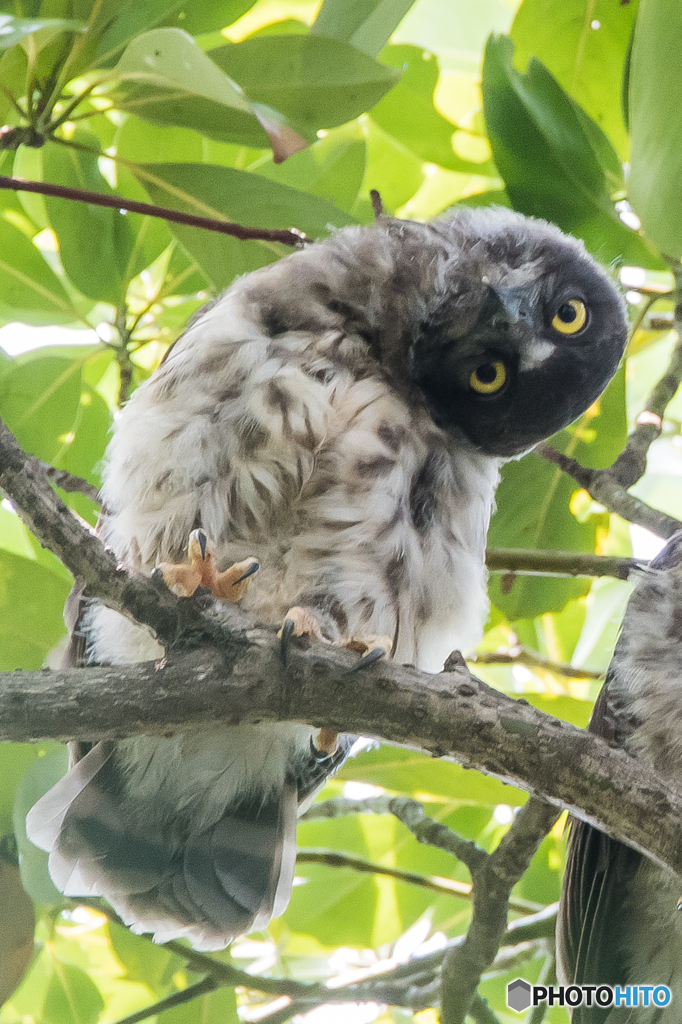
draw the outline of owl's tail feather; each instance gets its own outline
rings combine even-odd
[[[28,812],[27,833],[32,842],[50,853],[49,866],[54,883],[68,896],[104,896],[135,933],[153,933],[157,943],[186,936],[197,950],[221,950],[238,935],[264,927],[271,917],[281,914],[288,903],[294,876],[297,787],[288,781],[277,794],[227,807],[219,819],[201,832],[191,831],[188,821],[161,826],[136,812],[124,790],[112,742],[100,742]]]

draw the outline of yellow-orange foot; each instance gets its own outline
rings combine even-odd
[[[152,576],[162,578],[168,588],[178,596],[185,597],[192,596],[199,586],[206,588],[218,598],[236,603],[244,596],[251,578],[259,568],[258,560],[251,557],[232,565],[222,572],[217,571],[207,535],[201,528],[191,531],[188,548],[188,562],[179,564],[162,562],[153,571]]]

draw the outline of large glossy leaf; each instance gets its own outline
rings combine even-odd
[[[60,280],[28,237],[16,227],[3,218],[0,210],[0,321],[8,322],[14,320],[37,325],[48,324],[70,323],[78,320],[78,314]]]
[[[518,11],[510,35],[516,45],[516,65],[524,69],[533,56],[543,62],[561,85],[597,123],[625,158],[630,149],[621,113],[620,86],[627,49],[638,6],[637,2],[621,4],[605,0],[595,0],[588,4],[581,0],[524,0]]]
[[[418,47],[404,45],[386,47],[382,53],[382,60],[394,67],[403,69],[402,79],[372,110],[373,120],[388,133],[426,161],[463,173],[489,175],[496,173],[491,161],[487,160],[479,164],[459,158],[453,149],[452,140],[456,127],[444,118],[435,108],[433,98],[439,75],[438,62],[434,55],[428,54]]]
[[[415,0],[342,0],[324,0],[310,32],[347,42],[357,49],[363,51],[371,56],[376,56],[388,40],[395,29],[413,4]]]
[[[629,94],[630,125],[632,142],[631,171],[628,187],[630,201],[641,220],[644,233],[664,252],[673,257],[682,257],[682,200],[679,184],[682,173],[682,78],[678,69],[678,56],[682,42],[682,6],[674,0],[642,3],[635,30],[630,69]]]
[[[484,110],[495,161],[514,205],[519,211],[552,220],[565,230],[584,238],[588,246],[604,261],[623,260],[646,265],[658,265],[659,261],[647,248],[642,239],[620,221],[610,196],[609,187],[618,159],[606,137],[594,122],[574,103],[544,66],[536,59],[530,60],[525,74],[521,74],[512,66],[513,44],[506,36],[490,39],[487,45],[483,79]]]
[[[258,37],[210,51],[210,58],[245,90],[250,99],[279,110],[294,122],[313,130],[338,126],[370,109],[400,79],[400,71],[387,67],[341,41],[313,35],[274,35]]]
[[[118,84],[110,95],[117,108],[135,113],[144,119],[156,124],[189,127],[216,139],[261,147],[268,147],[268,137],[257,117],[253,107],[240,88],[211,61],[188,34],[176,28],[159,28],[143,34],[130,43],[115,69]]]
[[[145,164],[131,168],[154,202],[204,216],[223,217],[250,226],[274,228],[297,227],[313,238],[326,236],[333,227],[354,223],[354,219],[324,200],[251,174],[224,167],[190,164]],[[220,289],[231,283],[235,276],[273,261],[286,251],[283,246],[251,241],[245,242],[192,228],[173,224],[173,231],[215,287]]]

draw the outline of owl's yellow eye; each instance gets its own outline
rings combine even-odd
[[[587,319],[587,309],[584,303],[578,299],[570,299],[559,307],[552,321],[552,327],[557,331],[565,335],[571,335],[575,334],[581,330],[585,324]]]
[[[507,376],[506,368],[503,362],[499,360],[484,363],[477,367],[470,375],[469,382],[471,389],[480,394],[492,394],[500,390],[506,382]]]

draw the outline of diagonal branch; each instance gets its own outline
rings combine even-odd
[[[259,240],[279,243],[291,247],[296,247],[313,241],[297,229],[265,229],[244,226],[232,222],[185,213],[165,207],[129,199],[118,195],[111,196],[102,193],[44,182],[40,182],[0,175],[0,189],[28,192],[120,210],[137,213],[162,219],[174,223],[192,226],[228,235],[243,240]]]
[[[450,951],[443,962],[442,973],[442,1024],[463,1024],[475,995],[483,973],[493,962],[503,941],[506,929],[511,890],[527,869],[541,842],[558,817],[556,808],[534,797],[522,809],[496,849],[472,871],[474,892],[472,920],[464,942]]]
[[[677,263],[673,268],[676,281],[676,302],[673,323],[679,337],[667,369],[652,391],[624,448],[611,466],[605,469],[591,469],[584,467],[576,460],[557,451],[547,444],[542,444],[536,449],[543,457],[552,462],[573,478],[598,502],[630,522],[637,524],[668,540],[682,525],[680,521],[657,510],[627,492],[645,474],[648,452],[652,444],[661,435],[665,411],[677,392],[682,381],[682,271]]]

